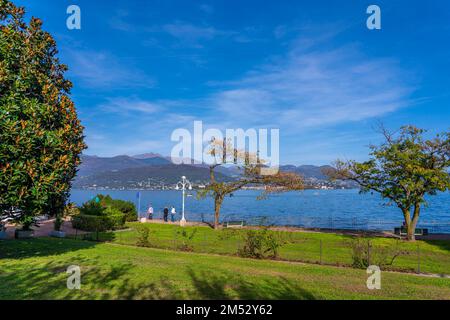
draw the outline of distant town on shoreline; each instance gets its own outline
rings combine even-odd
[[[112,157],[102,157],[86,155],[82,155],[82,163],[79,167],[78,173],[73,185],[75,189],[100,190],[173,190],[182,175],[188,173],[194,189],[202,189],[209,182],[209,170],[207,165],[186,164],[176,165],[171,162],[170,158],[154,153],[150,153],[141,155],[131,156],[124,155]],[[300,165],[282,165],[279,170],[297,173],[305,178],[305,189],[348,189],[357,187],[352,183],[347,181],[330,181],[324,171],[331,168],[330,166]],[[240,176],[239,169],[234,166],[222,166],[217,173],[217,180],[232,181]],[[261,189],[261,186],[248,186],[243,189]]]

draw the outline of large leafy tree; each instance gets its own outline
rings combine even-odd
[[[72,83],[63,77],[68,67],[58,61],[56,43],[50,34],[41,29],[42,21],[33,17],[28,24],[24,18],[24,9],[7,0],[0,0],[0,208],[3,215],[10,215],[26,229],[30,229],[36,215],[43,213],[57,214],[61,212],[69,194],[71,182],[76,173],[76,168],[80,161],[80,155],[85,146],[83,139],[83,128],[78,120],[75,107],[69,96]]]
[[[450,163],[450,133],[443,133],[430,140],[424,139],[425,130],[410,126],[403,126],[399,133],[393,134],[384,129],[382,131],[386,141],[379,146],[371,146],[371,157],[368,161],[360,163],[353,161],[337,161],[335,171],[330,174],[335,178],[354,180],[359,184],[362,192],[374,191],[380,193],[383,198],[396,205],[402,212],[406,227],[408,240],[415,240],[415,231],[420,215],[422,206],[426,204],[425,195],[436,195],[439,191],[444,192],[450,188],[450,176],[448,170]]]
[[[302,190],[304,186],[302,177],[294,173],[281,172],[273,168],[267,168],[264,164],[264,159],[259,159],[258,154],[253,154],[245,150],[240,150],[234,147],[230,141],[213,139],[208,146],[208,152],[214,160],[209,166],[210,176],[210,181],[206,187],[198,192],[198,198],[204,198],[208,196],[213,197],[215,206],[214,210],[215,214],[214,228],[218,230],[221,207],[227,195],[229,195],[247,186],[264,186],[264,190],[258,198],[260,199],[271,193],[284,192],[298,190]],[[216,178],[216,171],[220,167],[231,163],[235,165],[241,174],[238,178],[230,182],[218,181]]]

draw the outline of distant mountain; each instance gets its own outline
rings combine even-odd
[[[330,166],[325,166],[303,165],[299,166],[289,165],[285,165],[283,166],[279,166],[281,171],[297,173],[297,174],[301,175],[305,178],[309,179],[326,180],[328,179],[327,175],[324,173],[328,170],[332,170],[334,168]]]
[[[74,182],[74,187],[79,188],[90,188],[94,187],[103,188],[157,188],[163,185],[167,186],[178,182],[181,176],[186,175],[194,184],[206,184],[209,180],[209,168],[206,164],[180,165],[174,165],[169,158],[153,152],[134,156],[128,156],[124,155],[112,157],[103,157],[83,155],[81,164],[76,178]],[[299,166],[289,165],[280,166],[281,171],[296,173],[311,181],[324,181],[328,179],[324,171],[332,169],[332,166],[325,166],[303,165]],[[235,166],[222,166],[217,168],[216,175],[219,180],[228,181],[235,179],[243,172]]]
[[[209,169],[185,165],[177,165],[169,164],[167,165],[137,167],[118,170],[104,171],[88,176],[81,176],[75,179],[73,186],[76,188],[89,188],[93,187],[100,188],[110,188],[114,189],[121,188],[129,189],[138,188],[152,188],[164,186],[168,187],[173,185],[178,182],[183,175],[187,175],[190,181],[193,185],[205,184],[209,179]],[[217,172],[216,177],[218,181],[231,181],[232,178]]]
[[[137,159],[143,159],[160,158],[164,158],[163,156],[157,153],[147,153],[143,154],[132,156],[132,158]]]
[[[143,157],[139,158],[127,156],[126,155],[113,157],[101,157],[84,155],[83,154],[81,158],[82,162],[78,169],[78,177],[84,177],[101,172],[106,171],[114,171],[131,168],[138,168],[147,166],[152,165],[161,165],[172,164],[169,160],[161,156],[155,154],[155,156],[151,157]]]

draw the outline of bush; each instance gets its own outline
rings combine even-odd
[[[102,232],[108,230],[108,224],[109,222],[106,216],[99,216],[79,214],[79,215],[74,216],[72,219],[72,226],[76,229],[82,230],[85,231],[97,231]]]
[[[140,225],[135,226],[135,230],[136,230],[138,234],[137,238],[136,245],[142,247],[150,247],[150,242],[149,238],[150,234],[150,230],[147,226],[139,224]]]
[[[192,241],[194,237],[198,230],[194,229],[189,233],[185,228],[181,228],[177,230],[177,235],[181,237],[181,244],[178,245],[178,249],[184,251],[193,251],[193,246]]]
[[[107,215],[100,216],[90,215],[85,215],[81,214],[77,215],[72,218],[72,224],[75,229],[86,231],[95,232],[93,231],[103,232],[108,230],[112,230],[122,228],[125,223],[125,216],[121,212],[117,213],[111,213]]]
[[[68,203],[64,210],[64,216],[69,217],[73,216],[80,213],[79,208],[73,203]]]
[[[96,216],[100,216],[104,215],[104,211],[105,209],[101,204],[94,201],[89,201],[85,203],[79,208],[80,215]]]
[[[87,231],[102,231],[119,229],[124,227],[126,221],[132,219],[137,220],[137,214],[134,205],[130,202],[119,200],[114,200],[109,196],[98,195],[95,200],[91,200],[83,204],[79,209],[79,214],[74,216],[72,220],[74,228]]]
[[[373,246],[370,239],[360,238],[354,238],[350,243],[352,250],[352,266],[356,268],[366,269],[370,265],[376,265],[381,268],[382,267],[392,266],[395,260],[399,256],[408,254],[407,250],[406,252],[399,249],[399,244],[397,241],[396,245],[389,247],[380,247]]]
[[[136,221],[138,220],[138,216],[137,211],[135,206],[132,202],[128,201],[118,200],[114,200],[111,204],[112,207],[118,210],[122,213],[123,213],[127,222],[131,222]]]
[[[95,197],[99,199],[99,201],[92,200],[88,202],[94,211],[100,207],[104,209],[111,207],[118,210],[125,215],[126,221],[131,222],[138,220],[137,210],[133,202],[116,199],[112,199],[111,196],[107,195],[105,196],[100,194]]]
[[[109,207],[105,209],[105,215],[109,221],[109,229],[119,229],[124,227],[126,221],[126,217],[125,216],[122,212],[117,209]]]
[[[284,243],[280,237],[274,232],[265,228],[261,230],[246,230],[244,237],[244,246],[238,250],[238,255],[243,257],[260,259],[269,258],[276,258],[278,255],[278,250]]]

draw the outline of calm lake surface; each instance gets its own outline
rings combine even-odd
[[[269,224],[287,226],[293,226],[344,229],[377,230],[390,230],[402,224],[403,218],[401,212],[394,206],[386,206],[385,201],[376,194],[359,194],[358,190],[309,190],[272,195],[263,201],[255,198],[261,193],[251,190],[244,190],[235,193],[233,197],[226,198],[223,204],[221,212],[221,221],[234,220],[244,220],[250,224]],[[423,209],[419,222],[419,226],[430,228],[430,232],[450,233],[450,193],[443,193],[429,198],[429,206]],[[179,219],[181,215],[181,191],[141,191],[140,211],[144,213],[150,203],[154,208],[156,217],[161,218],[164,207],[173,205],[177,210]],[[196,221],[213,221],[213,199],[197,200],[194,191],[186,199],[185,215],[187,220]],[[72,190],[71,201],[79,205],[86,201],[93,199],[97,194],[109,194],[114,198],[131,201],[138,205],[137,191],[133,190],[120,191]]]

